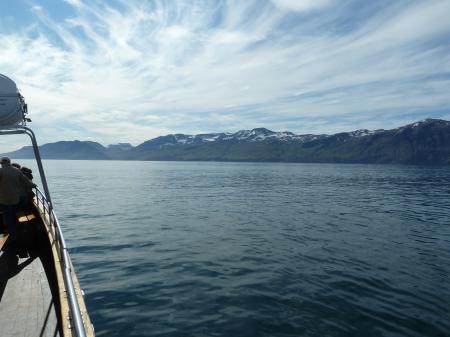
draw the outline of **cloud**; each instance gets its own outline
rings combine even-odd
[[[282,9],[300,12],[305,12],[313,10],[321,9],[331,5],[334,0],[272,0],[273,3],[278,7]]]
[[[277,130],[282,129],[301,133],[343,131],[355,128],[381,128],[430,116],[441,117],[448,116],[450,80],[450,24],[446,18],[450,5],[448,1],[397,3],[386,2],[379,6],[349,0],[343,5],[328,1],[226,1],[216,2],[154,1],[150,2],[120,1],[116,3],[66,0],[70,15],[64,17],[41,4],[31,21],[13,33],[5,32],[0,35],[0,70],[16,80],[29,105],[33,124],[43,142],[74,138],[99,140],[105,144],[130,141],[136,144],[163,134],[226,131],[263,126]]]
[[[82,3],[81,0],[63,0],[66,2],[71,5],[76,7],[80,7]]]

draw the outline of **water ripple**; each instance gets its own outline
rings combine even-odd
[[[222,163],[104,162],[46,161],[56,211],[62,222],[71,253],[98,336],[356,336],[450,336],[450,170],[446,167],[423,167],[407,166]]]

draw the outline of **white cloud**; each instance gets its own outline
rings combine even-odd
[[[80,7],[81,5],[81,0],[64,0],[64,1],[73,6]]]
[[[408,6],[396,6],[373,13],[352,29],[340,33],[340,21],[352,21],[354,13],[345,12],[336,4],[331,13],[327,12],[328,1],[276,1],[280,8],[303,12],[297,22],[292,22],[292,13],[276,10],[269,2],[253,1],[216,3],[173,1],[156,1],[146,5],[136,1],[121,2],[121,10],[100,2],[85,2],[70,0],[74,11],[72,17],[55,19],[44,8],[34,13],[40,24],[33,23],[16,33],[0,34],[0,70],[15,79],[29,104],[33,125],[42,132],[44,143],[64,138],[96,139],[105,144],[130,141],[136,144],[164,133],[230,131],[258,126],[288,129],[295,132],[324,132],[350,126],[349,117],[356,121],[355,128],[377,126],[373,116],[381,113],[392,120],[399,111],[428,111],[450,108],[449,79],[432,79],[437,75],[450,71],[450,48],[447,44],[450,24],[444,17],[450,10],[449,1],[436,1],[431,4],[418,2]],[[303,122],[326,119],[330,124],[321,131]],[[305,19],[306,11],[320,8],[324,10],[311,21]],[[335,122],[336,118],[346,119],[347,123]],[[404,112],[397,119],[405,119]],[[291,22],[285,20],[289,14]]]
[[[334,0],[272,0],[273,3],[278,7],[282,9],[300,12],[305,12],[313,10],[321,9],[331,5]]]
[[[163,31],[161,32],[160,37],[163,40],[168,40],[177,41],[188,38],[191,36],[190,31],[185,27],[177,25],[172,26],[168,27]]]

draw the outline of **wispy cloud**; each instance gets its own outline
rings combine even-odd
[[[263,126],[277,130],[289,130],[300,133],[327,133],[361,128],[389,128],[426,117],[448,117],[450,106],[450,23],[447,17],[450,12],[450,2],[437,0],[432,2],[412,1],[401,2],[380,1],[375,4],[362,1],[293,1],[289,0],[243,1],[124,1],[104,2],[77,0],[65,0],[67,9],[63,15],[42,3],[36,3],[32,10],[32,20],[0,35],[0,70],[17,81],[30,106],[30,115],[42,141],[65,139],[92,139],[107,143],[126,141],[138,143],[158,135],[175,132],[193,133],[197,132],[226,131]]]
[[[305,12],[324,8],[328,6],[332,3],[332,0],[272,0],[275,5],[281,9],[290,10],[301,12]]]

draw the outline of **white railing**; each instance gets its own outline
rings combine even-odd
[[[49,203],[43,193],[36,187],[35,189],[36,193],[35,201],[36,205],[43,213],[44,220],[47,220],[52,235],[57,244],[59,257],[62,264],[63,277],[67,294],[72,322],[72,326],[76,337],[86,337],[87,335],[82,316],[72,276],[72,271],[73,267],[59,222],[50,202]]]

